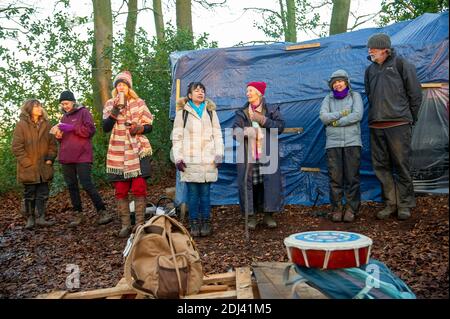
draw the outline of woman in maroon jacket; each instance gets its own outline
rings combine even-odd
[[[78,182],[78,180],[91,199],[99,215],[98,224],[105,224],[112,221],[112,217],[106,209],[105,205],[96,188],[92,180],[91,174],[93,158],[92,138],[96,131],[92,116],[88,109],[82,105],[77,104],[73,93],[69,91],[65,91],[61,93],[59,101],[64,114],[59,124],[52,129],[53,132],[60,143],[60,147],[58,159],[62,165],[63,175],[69,191],[73,208],[76,214],[75,219],[69,225],[69,227],[76,227],[83,221],[82,206]]]

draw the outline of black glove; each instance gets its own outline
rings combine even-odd
[[[117,119],[118,115],[120,114],[120,110],[121,110],[118,105],[114,105],[111,111],[111,115],[110,113],[111,117],[114,117],[112,118]]]
[[[184,170],[186,167],[186,165],[183,160],[181,160],[177,162],[176,165],[177,169],[182,172],[184,172]]]

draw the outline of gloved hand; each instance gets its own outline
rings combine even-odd
[[[338,124],[338,120],[336,120],[331,123],[331,124],[333,127],[337,127],[339,123]]]
[[[257,112],[252,112],[254,113],[250,114],[250,119],[257,122],[262,126],[263,126],[266,120],[266,117],[261,114]]]
[[[340,112],[341,117],[348,116],[346,115],[350,114],[350,110],[349,109],[345,109],[341,111]]]
[[[214,161],[216,168],[219,168],[222,162],[222,156],[218,155],[216,155],[214,159]]]
[[[183,160],[180,160],[176,162],[176,167],[179,171],[184,172],[185,168],[187,167]]]
[[[134,123],[132,123],[129,130],[131,135],[134,136],[138,134],[142,134],[144,131],[144,127],[141,125]]]
[[[62,132],[67,133],[73,131],[75,128],[75,126],[71,124],[67,123],[62,123],[58,124],[58,127]]]
[[[118,119],[117,118],[120,113],[121,109],[118,105],[114,105],[111,111],[110,116],[114,118],[114,119]]]

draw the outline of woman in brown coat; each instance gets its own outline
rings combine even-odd
[[[21,113],[13,135],[12,148],[13,153],[17,159],[17,180],[24,185],[25,215],[27,219],[26,229],[30,229],[34,227],[35,223],[39,226],[51,226],[55,222],[45,221],[45,208],[49,193],[49,183],[53,176],[53,163],[57,153],[57,148],[55,139],[49,132],[51,127],[41,103],[35,99],[28,99],[23,105],[21,109]],[[36,221],[34,214],[35,208],[37,211]]]

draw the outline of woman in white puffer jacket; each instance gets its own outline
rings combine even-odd
[[[187,96],[177,101],[176,115],[172,135],[172,156],[180,173],[181,181],[187,183],[188,194],[189,219],[192,236],[207,236],[211,234],[210,199],[210,183],[217,181],[218,177],[218,167],[222,161],[224,146],[220,123],[216,111],[216,105],[210,100],[205,98],[206,88],[201,82],[193,82],[188,85]]]

